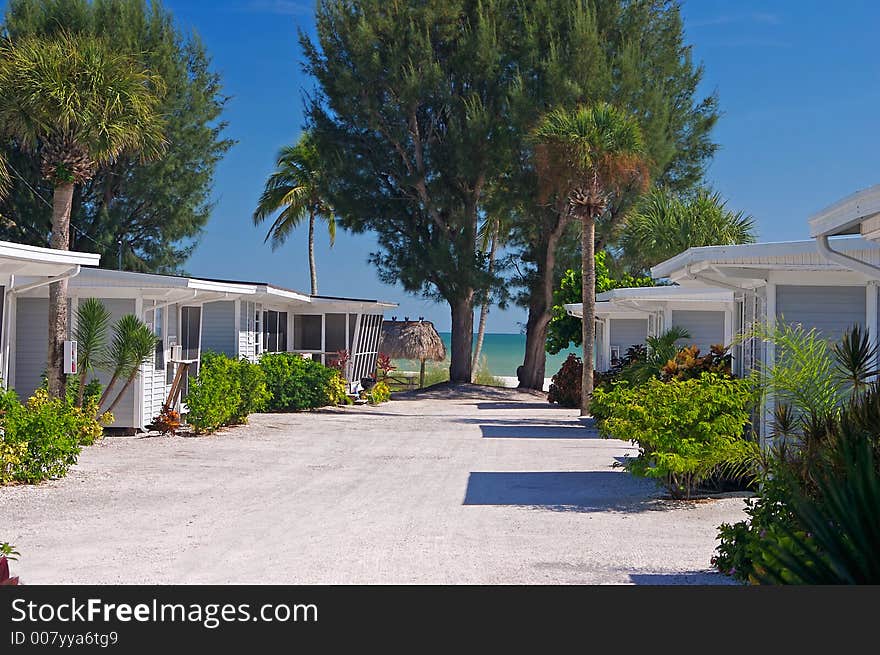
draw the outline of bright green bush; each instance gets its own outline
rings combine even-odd
[[[202,355],[199,367],[199,374],[190,382],[186,403],[188,409],[187,420],[198,433],[213,432],[223,426],[244,423],[249,414],[264,409],[268,396],[264,372],[259,366],[244,359],[236,360],[217,353],[207,352]]]
[[[338,371],[311,359],[305,359],[294,353],[265,353],[258,364],[265,374],[269,397],[266,408],[271,411],[299,411],[344,403],[347,399],[345,383]]]
[[[639,447],[639,456],[628,464],[628,469],[634,474],[659,480],[676,496],[688,496],[701,484],[723,473],[726,467],[732,472],[755,456],[755,443],[744,438],[749,421],[749,409],[752,403],[753,391],[748,381],[725,379],[707,372],[700,377],[683,381],[673,380],[667,383],[653,378],[637,388],[621,382],[610,390],[596,389],[591,406],[601,436],[631,441]]]
[[[266,382],[266,375],[260,366],[245,359],[241,359],[236,363],[239,387],[239,401],[233,416],[234,422],[246,424],[249,414],[264,410],[270,397]]]
[[[0,441],[0,482],[7,483],[13,481],[32,483],[64,475],[72,464],[76,463],[81,446],[93,443],[103,433],[103,426],[113,421],[109,413],[98,417],[96,401],[93,397],[83,408],[78,408],[66,401],[50,397],[44,389],[38,389],[25,405],[21,403],[13,391],[7,391],[0,394],[0,424],[3,432]]]
[[[383,381],[379,381],[368,391],[364,392],[364,396],[370,405],[377,405],[390,400],[391,394],[389,386]]]

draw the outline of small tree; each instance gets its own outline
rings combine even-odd
[[[74,337],[78,345],[78,387],[76,405],[81,408],[88,375],[97,369],[107,341],[107,332],[111,318],[111,314],[101,302],[94,298],[89,298],[80,303],[77,309],[77,318]]]
[[[582,339],[583,343],[583,373],[581,415],[588,415],[593,386],[594,355],[593,351],[595,306],[595,221],[606,212],[612,199],[626,189],[647,187],[648,175],[641,130],[635,120],[628,114],[607,103],[602,102],[574,110],[558,109],[547,114],[533,131],[537,167],[545,201],[552,196],[566,198],[570,215],[581,222],[582,291],[583,313]]]
[[[128,314],[121,317],[114,326],[114,336],[103,365],[112,372],[111,379],[101,397],[99,406],[103,406],[110,397],[111,390],[120,379],[124,381],[122,388],[105,411],[112,412],[131,385],[137,375],[139,368],[154,355],[157,339],[148,325],[132,314]]]

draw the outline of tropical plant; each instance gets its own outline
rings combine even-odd
[[[645,188],[648,183],[648,169],[641,130],[634,117],[607,103],[601,102],[574,110],[556,109],[545,115],[533,131],[536,167],[547,198],[554,196],[566,197],[571,217],[581,222],[582,299],[583,307],[582,336],[583,360],[581,414],[588,415],[593,388],[593,355],[595,304],[595,221],[607,211],[614,198],[631,189]]]
[[[627,469],[636,475],[657,479],[675,496],[690,497],[695,490],[706,484],[717,485],[732,480],[744,485],[750,482],[753,463],[759,452],[757,443],[746,439],[754,393],[748,381],[723,378],[713,373],[705,373],[698,378],[665,382],[653,378],[635,388],[624,382],[616,384],[611,390],[595,389],[594,409],[600,434],[604,437],[631,441],[638,446],[639,456],[627,463]]]
[[[841,339],[832,345],[832,351],[840,380],[850,389],[851,397],[855,398],[880,371],[877,366],[878,343],[871,342],[868,332],[857,324],[845,331]]]
[[[761,583],[781,584],[880,584],[880,562],[876,556],[880,543],[880,470],[869,440],[842,433],[837,445],[841,459],[836,467],[827,467],[819,474],[816,493],[809,495],[800,491],[788,500],[795,527],[785,524],[779,526],[783,539],[765,541],[760,565],[755,574]]]
[[[377,357],[377,379],[382,380],[387,379],[392,372],[398,368],[394,365],[390,356],[385,353],[379,353]]]
[[[773,396],[775,403],[790,405],[798,416],[803,417],[828,415],[838,407],[841,398],[840,377],[836,372],[831,346],[816,329],[807,330],[800,324],[790,324],[780,320],[773,327],[758,323],[748,332],[736,339],[735,344],[753,337],[773,344],[775,348],[775,360],[768,364],[758,366],[754,372],[755,384],[767,396]]]
[[[166,273],[180,272],[214,209],[213,177],[218,164],[235,142],[227,138],[222,113],[229,98],[223,93],[222,81],[200,36],[184,21],[178,21],[163,0],[7,0],[2,33],[12,41],[38,36],[52,39],[60,33],[98,37],[131,55],[139,65],[160,77],[166,90],[156,111],[164,118],[168,143],[162,157],[145,162],[137,152],[122,153],[111,161],[99,163],[90,181],[78,186],[71,205],[71,249],[100,253],[103,266],[116,268],[120,256],[124,270]],[[4,152],[15,167],[14,182],[7,202],[0,204],[0,214],[12,220],[0,222],[0,239],[41,246],[48,244],[51,231],[51,209],[43,199],[52,195],[52,187],[41,177],[39,154],[24,151],[14,143],[0,140],[0,158]]]
[[[677,342],[691,337],[690,333],[685,329],[678,326],[674,326],[657,336],[650,336],[646,338],[647,349],[644,357],[637,358],[628,366],[622,369],[619,377],[635,385],[642,384],[653,378],[658,378],[663,368],[669,361],[674,359],[680,350]]]
[[[94,298],[88,298],[78,303],[74,338],[77,342],[78,363],[77,368],[78,385],[76,395],[76,405],[82,407],[88,376],[99,367],[102,354],[106,346],[108,328],[112,317],[111,313],[102,302]]]
[[[322,164],[319,150],[308,132],[304,132],[296,144],[282,148],[276,160],[276,169],[268,178],[253,215],[254,225],[261,225],[274,213],[279,212],[270,227],[265,240],[270,243],[273,250],[284,244],[294,229],[308,218],[308,252],[311,288],[311,294],[316,295],[318,291],[315,255],[315,225],[318,218],[327,223],[331,246],[335,243],[336,221],[333,209],[322,188]]]
[[[634,211],[628,216],[618,244],[623,254],[623,258],[633,270],[646,270],[652,266],[692,247],[715,245],[730,245],[755,242],[755,220],[741,211],[737,212],[727,209],[726,203],[717,192],[702,188],[684,197],[664,187],[655,187],[636,206]]]
[[[683,380],[698,377],[707,372],[714,373],[722,377],[732,377],[731,367],[732,363],[732,356],[727,348],[720,344],[710,345],[710,352],[700,357],[700,349],[694,345],[683,348],[660,369],[660,379],[666,381],[674,379]]]
[[[481,226],[479,234],[479,250],[485,253],[488,261],[487,272],[490,277],[495,274],[496,260],[499,248],[504,248],[510,229],[509,223],[499,216],[495,215],[487,218]],[[491,301],[491,296],[488,289],[484,292],[480,307],[477,335],[471,364],[472,372],[472,382],[476,383],[478,368],[481,358]]]
[[[164,435],[175,435],[182,424],[180,413],[174,410],[167,405],[163,405],[161,412],[152,420],[152,428]]]
[[[50,247],[67,251],[70,246],[70,214],[75,188],[92,178],[99,164],[112,161],[123,153],[135,153],[146,159],[160,155],[165,146],[164,125],[158,109],[164,88],[163,81],[127,55],[112,49],[106,41],[97,37],[59,33],[50,38],[30,37],[0,43],[0,135],[12,141],[24,151],[39,154],[42,175],[54,188]],[[68,330],[67,279],[52,282],[49,289],[49,328],[48,381],[50,394],[61,399],[65,394],[65,378],[63,374],[63,342]]]
[[[149,326],[133,314],[128,314],[119,318],[113,327],[113,338],[105,353],[103,366],[112,372],[111,378],[101,396],[99,405],[103,406],[111,396],[111,392],[118,381],[122,381],[122,387],[107,408],[108,413],[113,411],[135,379],[141,366],[154,357],[157,338]]]

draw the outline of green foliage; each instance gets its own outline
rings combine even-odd
[[[581,319],[567,314],[564,305],[582,302],[582,279],[580,270],[568,269],[563,273],[559,286],[553,293],[553,305],[551,309],[552,316],[547,333],[546,351],[554,355],[574,345],[579,347],[582,342]],[[609,264],[610,255],[605,251],[598,251],[595,256],[596,270],[596,294],[602,293],[616,288],[647,287],[654,286],[655,282],[650,277],[640,276],[633,276],[625,272],[618,276],[613,276]]]
[[[20,554],[13,545],[7,542],[2,542],[0,545],[0,556],[4,557],[11,561],[17,560]]]
[[[838,343],[829,346],[815,334],[798,327],[778,326],[774,330],[758,332],[774,340],[777,347],[778,364],[755,379],[759,382],[769,381],[778,395],[772,425],[773,445],[760,461],[760,494],[747,505],[748,520],[721,527],[715,565],[721,571],[751,582],[774,583],[843,583],[879,581],[874,555],[878,546],[877,514],[880,492],[880,387],[868,380],[874,346],[859,328],[850,329]]]
[[[692,247],[715,245],[730,245],[755,242],[755,220],[750,216],[727,209],[726,203],[718,193],[702,188],[686,196],[682,196],[664,187],[656,187],[636,204],[635,210],[628,216],[618,244],[622,251],[624,261],[634,270],[645,270]]]
[[[767,395],[773,395],[777,404],[791,405],[799,416],[822,416],[833,412],[840,402],[842,394],[839,378],[835,373],[835,365],[830,345],[815,329],[807,330],[800,324],[789,324],[780,320],[776,326],[769,327],[759,323],[741,339],[756,338],[775,344],[775,361],[765,366],[757,368],[754,374],[757,386]]]
[[[34,36],[4,42],[0,47],[0,128],[26,152],[38,152],[42,158],[43,175],[50,182],[82,182],[89,178],[94,164],[111,162],[123,152],[133,152],[146,159],[160,155],[164,148],[164,125],[158,110],[159,101],[164,92],[163,82],[126,55],[114,50],[102,38],[61,32],[49,38]],[[84,157],[82,162],[74,161],[71,156]]]
[[[82,445],[89,445],[101,436],[103,426],[112,422],[112,416],[106,414],[98,416],[96,403],[93,397],[83,408],[76,407],[68,401],[50,397],[45,389],[38,389],[25,405],[20,403],[13,390],[0,393],[0,423],[3,432],[0,441],[0,481],[4,484],[12,481],[34,483],[47,479],[63,476],[71,465],[75,464]]]
[[[265,373],[261,367],[244,359],[236,360],[219,353],[207,352],[202,355],[197,376],[190,381],[189,388],[185,401],[188,409],[187,420],[198,433],[212,432],[224,426],[245,423],[249,414],[263,409],[269,399]]]
[[[167,272],[178,270],[192,250],[192,240],[198,236],[211,214],[212,179],[217,163],[234,142],[222,136],[226,124],[219,120],[227,99],[222,93],[219,75],[211,70],[211,60],[199,38],[189,30],[178,29],[170,12],[157,0],[10,0],[7,4],[3,30],[14,42],[29,36],[52,36],[63,30],[71,34],[99,36],[136,59],[139,64],[159,77],[167,91],[160,102],[159,112],[165,119],[166,151],[161,158],[145,163],[140,156],[128,153],[97,168],[92,179],[80,187],[74,197],[70,220],[79,228],[71,234],[71,249],[101,252],[103,265],[116,267],[117,237],[124,238],[124,269],[129,270]],[[12,219],[0,227],[1,238],[44,246],[48,239],[50,209],[27,188],[34,187],[44,198],[52,195],[41,177],[39,159],[8,143],[0,145],[0,160],[4,151],[28,184],[15,179],[8,201],[0,206],[0,213]]]
[[[641,384],[651,379],[660,377],[661,372],[668,362],[676,357],[680,351],[677,342],[683,339],[690,339],[690,334],[683,328],[674,326],[660,335],[646,338],[646,351],[644,357],[635,358],[631,363],[620,371],[619,378],[634,384]]]
[[[157,339],[150,326],[133,314],[126,314],[119,318],[113,326],[113,338],[109,346],[103,354],[104,358],[102,365],[105,369],[112,371],[112,376],[100,399],[101,406],[110,399],[112,391],[117,381],[122,381],[122,386],[108,407],[108,411],[113,411],[135,379],[141,366],[147,362],[154,356]]]
[[[94,298],[89,298],[80,302],[77,307],[76,324],[73,335],[77,342],[78,364],[78,382],[76,394],[76,403],[81,406],[86,388],[86,381],[88,377],[99,365],[100,358],[106,346],[107,334],[111,318],[111,312],[98,300]]]
[[[749,412],[753,399],[753,392],[748,381],[727,379],[707,372],[700,377],[683,381],[673,380],[667,383],[653,378],[640,386],[632,387],[626,383],[618,383],[611,390],[595,389],[592,407],[602,437],[633,441],[639,448],[639,456],[628,463],[627,468],[636,475],[660,480],[674,496],[688,496],[701,485],[723,476],[742,477],[744,465],[755,456],[755,444],[744,437],[749,423]]]
[[[371,388],[367,391],[364,392],[364,397],[370,405],[377,405],[390,400],[391,396],[391,392],[387,383],[383,381],[379,381]]]
[[[572,352],[563,363],[559,371],[552,377],[548,392],[548,403],[558,403],[561,407],[571,408],[580,407],[581,401],[582,377],[582,360]]]
[[[270,396],[266,406],[269,411],[298,411],[345,403],[345,383],[338,371],[311,359],[305,359],[294,353],[266,353],[260,359],[259,365],[266,375],[266,382]]]

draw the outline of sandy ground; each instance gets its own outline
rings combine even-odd
[[[626,443],[601,439],[571,411],[551,408],[540,398],[510,389],[477,388],[416,393],[379,407],[352,407],[308,414],[253,415],[250,425],[207,437],[112,437],[86,450],[67,478],[39,485],[0,488],[0,539],[12,542],[23,555],[13,568],[25,583],[623,583],[655,584],[722,583],[728,580],[708,571],[717,525],[742,516],[743,499],[731,498],[685,503],[663,500],[652,483],[634,478],[613,464],[634,450]]]

